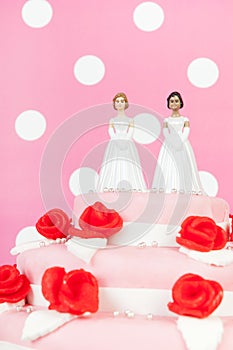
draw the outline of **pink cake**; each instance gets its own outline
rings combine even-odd
[[[87,206],[92,205],[97,201],[100,201],[108,207],[115,209],[122,216],[124,224],[124,228],[118,233],[110,238],[108,243],[115,245],[137,245],[141,242],[149,241],[148,242],[154,241],[158,242],[159,246],[177,246],[175,238],[181,224],[187,216],[206,216],[211,218],[220,226],[226,229],[229,223],[229,205],[222,199],[213,197],[175,193],[171,194],[148,192],[117,192],[93,193],[77,196],[74,201],[73,220],[76,226],[80,216]]]
[[[214,220],[218,226],[229,232],[229,206],[223,199],[194,195],[132,192],[134,193],[121,192],[119,193],[93,193],[83,196],[78,196],[75,200],[73,215],[73,222],[77,228],[80,223],[79,219],[85,209],[97,201],[101,201],[109,208],[117,210],[123,220],[123,229],[107,238],[86,238],[72,237],[68,240],[61,238],[51,241],[38,234],[34,240],[18,238],[17,245],[12,251],[17,257],[17,268],[30,280],[31,288],[26,302],[34,307],[32,311],[28,306],[14,305],[0,315],[0,347],[12,344],[17,344],[27,349],[57,350],[66,348],[73,350],[79,346],[83,349],[89,350],[95,347],[114,350],[120,347],[139,349],[170,349],[171,343],[173,349],[201,349],[200,344],[196,343],[199,334],[205,330],[210,335],[205,337],[206,345],[202,342],[203,349],[231,349],[231,332],[233,325],[233,283],[229,276],[233,276],[233,255],[230,242],[222,249],[205,252],[196,252],[179,246],[175,240],[181,224],[188,217],[208,217]],[[44,297],[41,287],[44,273],[54,267],[63,267],[66,272],[82,269],[95,277],[98,282],[99,303],[97,313],[78,316],[55,311],[55,317],[50,319],[53,311],[48,310],[49,301]],[[168,308],[168,304],[172,302],[172,295],[173,286],[180,277],[187,274],[193,274],[219,284],[224,291],[222,301],[207,318],[200,319],[179,315]],[[52,332],[53,324],[57,325]],[[60,316],[68,319],[60,320]],[[190,337],[194,342],[190,344]]]

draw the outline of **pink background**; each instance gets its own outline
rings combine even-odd
[[[218,180],[219,188],[217,196],[224,198],[233,206],[233,194],[231,177],[233,109],[232,85],[233,77],[233,26],[232,22],[233,4],[232,0],[197,0],[193,1],[181,0],[157,0],[156,2],[164,11],[164,21],[159,29],[148,32],[138,29],[133,20],[134,9],[143,1],[104,0],[100,1],[49,0],[54,12],[50,22],[42,28],[32,28],[25,23],[22,17],[22,9],[26,0],[1,0],[0,5],[0,63],[1,165],[1,236],[0,263],[12,263],[16,259],[10,256],[9,251],[14,245],[16,235],[24,227],[33,225],[45,210],[41,196],[39,176],[42,156],[47,143],[56,129],[73,115],[92,106],[109,103],[117,92],[124,91],[132,104],[142,105],[165,116],[169,113],[166,106],[166,97],[173,89],[182,92],[185,104],[182,113],[190,118],[191,126],[190,140],[195,152],[199,169],[210,172]],[[106,125],[82,140],[76,157],[67,155],[64,168],[62,172],[63,189],[72,208],[73,197],[68,185],[69,178],[73,171],[81,166],[83,159],[90,149],[108,138]],[[215,84],[205,89],[193,85],[188,78],[187,71],[189,65],[195,58],[206,57],[215,62],[219,70],[219,77]],[[46,130],[41,137],[33,141],[25,141],[16,133],[15,124],[17,117],[26,110],[37,110],[46,118]],[[93,55],[99,57],[105,65],[105,75],[101,81],[92,85],[84,85],[75,78],[74,71],[75,62],[84,55]],[[149,151],[156,151],[156,142],[148,146]],[[93,123],[98,123],[98,114],[93,113]],[[111,115],[106,115],[106,123],[114,114],[113,110]],[[153,174],[149,174],[147,178],[152,179]],[[60,153],[58,148],[54,158]]]

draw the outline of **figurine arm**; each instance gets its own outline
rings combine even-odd
[[[108,131],[111,139],[117,138],[116,137],[115,130],[113,122],[110,122]]]
[[[128,138],[131,138],[133,136],[134,128],[134,124],[132,120],[129,124],[128,130],[127,133]]]
[[[190,124],[188,120],[184,122],[184,126],[183,131],[181,135],[181,138],[183,142],[187,140],[190,132]]]
[[[169,143],[170,137],[170,133],[168,128],[168,124],[165,120],[163,127],[163,133],[165,138]]]

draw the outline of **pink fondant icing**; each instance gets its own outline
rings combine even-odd
[[[79,259],[67,250],[66,246],[62,245],[52,245],[47,247],[26,251],[19,255],[17,259],[17,265],[21,272],[26,274],[32,284],[41,284],[41,279],[44,272],[47,268],[55,266],[63,266],[67,272],[74,269],[82,268],[94,274],[98,281],[100,287],[144,288],[163,289],[167,289],[171,290],[174,283],[180,276],[186,273],[193,273],[201,275],[204,278],[214,280],[220,283],[225,290],[233,291],[233,284],[232,279],[228,277],[233,275],[233,264],[223,267],[212,266],[192,259],[178,251],[178,248],[169,248],[163,247],[157,248],[149,247],[145,248],[131,247],[117,247],[109,248],[97,251],[89,264]]]
[[[48,267],[61,266],[67,271],[82,268],[94,274],[98,281],[100,287],[148,289],[162,289],[170,290],[178,278],[185,273],[193,273],[198,274],[207,279],[215,280],[220,283],[225,291],[233,291],[233,284],[229,276],[233,275],[233,264],[222,267],[213,266],[194,260],[179,252],[178,248],[172,247],[148,247],[142,248],[130,246],[119,247],[115,246],[109,246],[105,249],[99,249],[93,257],[90,263],[86,263],[68,251],[65,245],[56,244],[23,252],[17,258],[17,265],[21,272],[25,274],[33,284],[40,285],[43,274]],[[173,350],[183,350],[187,348],[176,324],[176,317],[154,317],[152,321],[143,316],[136,315],[132,320],[121,314],[117,317],[113,317],[113,314],[100,312],[87,318],[82,317],[72,321],[48,335],[32,342],[21,340],[22,330],[27,314],[23,312],[10,311],[0,315],[0,340],[29,347],[33,349],[54,350],[68,349],[73,350],[78,346],[83,349],[92,350],[98,343],[98,348],[118,350],[120,347],[151,350],[157,347],[161,350],[169,349],[172,343]],[[118,211],[125,222],[139,222],[178,225],[189,215],[209,216],[217,222],[228,223],[229,208],[227,203],[222,199],[203,196],[191,196],[178,194],[150,193],[122,193],[115,193],[90,194],[75,198],[74,219],[77,224],[79,217],[85,208],[97,201],[102,201],[105,205]],[[217,350],[231,350],[231,329],[233,325],[233,317],[223,318],[224,330],[222,341]],[[12,327],[4,326],[14,324],[14,330],[12,333]]]
[[[73,214],[74,221],[77,223],[80,216],[86,207],[95,203],[96,201],[100,201],[110,208],[117,210],[125,222],[142,222],[162,224],[180,225],[185,218],[190,215],[207,216],[214,219],[217,222],[221,222],[228,221],[229,213],[229,207],[227,202],[220,198],[199,195],[181,194],[174,193],[170,194],[149,192],[105,192],[103,193],[91,193],[80,195],[75,198]]]
[[[176,317],[172,318],[168,317],[157,317],[152,320],[148,320],[142,316],[136,316],[132,320],[122,315],[115,317],[111,314],[107,314],[101,313],[92,315],[87,318],[76,319],[63,326],[50,334],[32,342],[28,341],[22,341],[21,336],[24,323],[28,315],[24,312],[17,312],[10,311],[0,315],[0,340],[39,350],[65,350],[63,349],[75,350],[79,348],[83,350],[91,350],[95,349],[108,350],[130,349],[139,350],[143,349],[148,350],[152,350],[156,349],[163,350],[171,349],[172,343],[172,350],[188,350],[181,335],[177,328],[176,321]],[[218,347],[218,350],[232,350],[232,337],[233,317],[222,318],[224,330],[221,342]]]

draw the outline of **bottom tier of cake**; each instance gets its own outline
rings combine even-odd
[[[166,350],[170,349],[177,350],[186,350],[187,346],[177,326],[177,317],[158,317],[150,319],[140,316],[136,316],[132,318],[120,314],[117,317],[107,313],[100,313],[92,315],[88,317],[75,319],[50,334],[35,341],[25,341],[21,340],[22,331],[25,321],[28,316],[27,312],[8,311],[0,316],[0,350],[25,350],[29,349],[46,350],[65,350],[63,349],[75,350],[79,349],[86,350],[98,349],[105,350],[134,349],[155,350],[153,349]],[[228,318],[222,318],[223,328],[222,338],[216,348],[218,350],[232,350],[233,317]],[[212,337],[211,333],[205,337]]]

